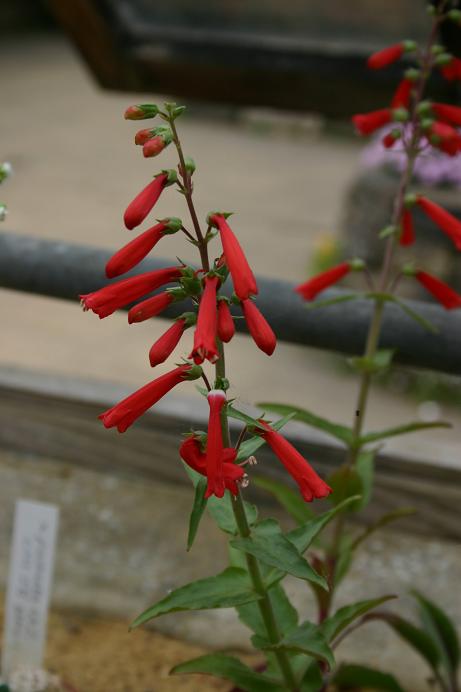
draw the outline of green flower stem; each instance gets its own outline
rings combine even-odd
[[[265,585],[258,560],[253,555],[245,554],[249,574],[255,591],[263,597],[257,603],[266,629],[268,640],[271,644],[277,645],[282,639],[275,616],[269,593]],[[298,689],[296,680],[289,657],[285,651],[275,649],[274,654],[281,670],[287,689],[294,692]],[[232,506],[239,533],[242,538],[248,538],[252,533],[248,522],[242,497],[240,492],[233,500]],[[226,378],[224,347],[221,341],[217,339],[219,356],[215,366],[217,378]],[[223,441],[225,446],[230,446],[228,419],[224,410],[222,416]]]
[[[258,560],[253,556],[245,554],[249,574],[255,592],[262,597],[258,600],[258,606],[266,629],[268,641],[275,645],[279,644],[282,638],[275,616],[270,597],[264,581]],[[200,252],[202,267],[205,271],[209,271],[210,266],[207,243],[202,233],[192,198],[193,190],[190,174],[186,170],[184,157],[180,140],[173,119],[169,119],[169,123],[171,128],[180,163],[180,174],[183,180],[182,189],[184,193],[196,235],[198,248]],[[291,692],[297,692],[298,688],[296,678],[286,651],[275,649],[274,654],[277,661],[287,689]],[[233,511],[240,536],[244,538],[250,536],[251,532],[240,492],[232,503]],[[224,348],[222,342],[217,338],[217,343],[219,355],[215,368],[216,379],[224,379],[226,375]],[[224,410],[222,417],[223,442],[225,447],[230,447],[230,439],[227,415]]]
[[[418,106],[421,101],[433,65],[431,48],[435,42],[441,19],[439,15],[434,20],[424,56],[421,77],[418,84],[410,120],[412,134],[406,148],[407,163],[401,177],[395,200],[391,224],[399,227],[404,207],[406,194],[412,179],[415,162],[420,152],[419,146],[422,133],[418,120]],[[359,387],[352,430],[352,437],[346,453],[346,463],[349,468],[354,468],[361,449],[360,443],[368,404],[372,376],[371,372],[363,372],[360,379]],[[332,544],[327,556],[330,569],[330,590],[328,594],[326,606],[319,615],[319,622],[323,621],[330,613],[335,593],[334,575],[341,547],[342,538],[346,524],[346,513],[341,513],[335,523]],[[374,301],[374,307],[368,331],[364,355],[366,359],[373,360],[378,350],[384,311],[384,301],[378,297]],[[392,289],[392,268],[396,245],[396,238],[393,234],[387,241],[378,286],[379,293],[386,293]]]

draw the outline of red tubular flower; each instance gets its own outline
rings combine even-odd
[[[200,302],[194,338],[194,344],[192,352],[189,357],[193,359],[196,364],[200,364],[206,359],[213,363],[217,361],[219,356],[216,343],[217,325],[217,289],[219,284],[219,280],[217,276],[206,276],[204,280],[205,286]]]
[[[106,277],[113,278],[128,271],[138,264],[153,248],[163,236],[168,224],[162,221],[142,233],[137,237],[128,243],[113,255],[106,265]]]
[[[252,300],[245,300],[241,302],[242,308],[249,331],[254,341],[259,348],[269,356],[274,352],[276,345],[276,336],[268,323],[262,314],[258,309]]]
[[[138,145],[143,145],[150,139],[154,136],[155,136],[155,130],[148,128],[146,129],[142,129],[138,131],[135,135],[135,144]]]
[[[153,118],[157,115],[159,111],[158,107],[154,104],[139,104],[130,106],[126,109],[124,115],[125,119],[133,120],[137,120]]]
[[[418,271],[415,275],[416,278],[436,299],[440,303],[447,309],[455,309],[461,307],[461,296],[445,283],[439,279],[423,271]]]
[[[114,406],[97,417],[102,421],[105,428],[117,427],[119,432],[124,432],[142,415],[156,403],[174,387],[181,382],[187,379],[196,379],[201,376],[201,369],[187,364],[180,366],[149,383],[130,395]]]
[[[461,126],[461,108],[456,106],[449,105],[440,103],[431,103],[431,109],[440,120],[446,121],[455,125]]]
[[[399,241],[401,246],[407,246],[413,244],[415,240],[415,234],[413,220],[410,210],[404,209],[402,217],[402,228]]]
[[[265,427],[265,431],[256,430],[269,445],[275,454],[298,485],[303,498],[307,502],[326,497],[332,492],[332,489],[321,479],[308,462],[283,436],[273,429],[265,421],[261,420],[258,422]]]
[[[218,227],[224,252],[226,264],[231,274],[235,292],[240,300],[246,300],[251,295],[257,294],[258,290],[255,278],[241,247],[233,232],[227,223],[226,219],[221,214],[215,214],[210,217],[210,223]]]
[[[232,339],[235,333],[235,325],[227,301],[223,300],[219,300],[218,303],[217,332],[219,339],[223,342],[227,343]]]
[[[207,396],[210,409],[209,416],[206,455],[206,467],[208,483],[205,498],[214,495],[221,498],[224,494],[225,486],[223,468],[223,446],[221,416],[221,412],[226,403],[226,397],[223,390],[216,389],[209,392]]]
[[[164,362],[171,354],[179,342],[186,328],[186,321],[183,317],[174,322],[172,326],[150,347],[149,356],[150,365],[153,367]]]
[[[441,67],[441,72],[444,78],[449,81],[461,80],[461,59],[454,57],[448,64]]]
[[[181,444],[179,452],[182,459],[186,463],[192,468],[203,476],[207,475],[207,459],[206,454],[201,451],[199,439],[194,436],[190,436]],[[237,453],[235,449],[231,448],[224,448],[223,453],[223,461],[222,466],[225,486],[233,495],[237,495],[239,491],[238,484],[246,475],[242,467],[234,463]]]
[[[124,222],[126,227],[130,230],[142,223],[158,200],[168,181],[168,175],[163,173],[156,176],[135,198],[129,205],[126,210],[124,216]]]
[[[119,282],[110,284],[95,292],[79,296],[85,310],[91,310],[101,318],[101,319],[110,315],[116,310],[123,307],[165,284],[172,282],[176,279],[180,278],[182,269],[181,267],[170,267],[160,270],[149,272],[125,279]]]
[[[372,54],[367,61],[367,66],[371,69],[375,70],[384,68],[390,65],[400,59],[405,51],[405,42],[400,42],[402,43],[395,44]]]
[[[323,290],[336,283],[347,274],[351,271],[351,266],[349,262],[343,262],[326,271],[319,274],[313,277],[306,282],[298,286],[295,290],[306,300],[312,300]]]
[[[391,107],[394,109],[399,108],[408,108],[410,100],[412,88],[413,88],[413,82],[407,79],[403,79],[399,84],[396,90],[391,103]]]
[[[424,212],[443,232],[449,236],[457,249],[461,251],[461,222],[455,217],[437,204],[422,196],[418,196],[416,202]]]
[[[173,302],[174,298],[172,293],[165,291],[143,301],[133,306],[128,313],[128,320],[129,324],[142,322],[153,317],[158,315],[162,312]]]
[[[391,109],[387,108],[374,111],[364,114],[357,114],[352,117],[352,121],[358,133],[364,135],[368,135],[392,121],[392,113]]]
[[[143,155],[147,158],[154,157],[161,153],[168,143],[159,135],[154,137],[147,140],[143,145]]]

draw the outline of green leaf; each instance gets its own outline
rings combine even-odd
[[[335,664],[333,653],[319,627],[311,622],[306,621],[285,637],[276,648],[281,648],[309,655],[318,660],[324,661],[331,669]]]
[[[402,310],[408,316],[419,324],[423,328],[427,331],[434,334],[439,334],[439,329],[428,320],[408,306],[405,302],[394,296],[393,295],[393,300]]]
[[[376,453],[376,450],[363,450],[358,454],[355,468],[360,478],[362,487],[361,498],[354,504],[353,509],[357,511],[364,509],[369,504],[371,497],[373,487],[374,467],[374,461]]]
[[[352,552],[354,550],[375,531],[387,525],[392,522],[408,516],[410,516],[416,513],[416,509],[408,507],[409,508],[400,508],[387,513],[381,516],[377,521],[372,524],[362,533],[352,541],[351,548]]]
[[[250,416],[236,409],[229,403],[226,408],[226,413],[228,417],[238,420],[242,422],[246,425],[250,427],[255,427],[264,430],[264,427],[259,423],[257,419]]]
[[[338,296],[329,299],[317,300],[311,303],[307,303],[305,307],[309,310],[313,310],[326,307],[340,303],[358,299],[363,297],[358,293],[350,294]]]
[[[327,641],[331,642],[347,627],[356,619],[385,602],[396,597],[392,595],[388,595],[381,597],[357,602],[357,603],[340,608],[336,613],[325,620],[320,627]]]
[[[255,454],[257,450],[265,444],[265,440],[260,436],[256,435],[243,442],[240,446],[236,461],[242,461]],[[294,414],[290,414],[277,421],[272,423],[271,427],[276,430],[279,430],[285,426],[288,422],[294,418]]]
[[[138,616],[131,625],[130,630],[158,616],[172,612],[190,610],[199,610],[232,607],[257,600],[261,597],[252,589],[247,572],[239,568],[229,567],[218,575],[196,581],[176,589]]]
[[[294,414],[293,419],[304,423],[310,426],[321,430],[348,444],[352,441],[352,431],[348,427],[332,422],[305,409],[289,405],[266,402],[258,404],[262,409],[284,415]]]
[[[213,654],[200,657],[178,665],[171,670],[171,674],[199,673],[213,675],[230,681],[244,690],[248,692],[283,692],[283,688],[269,677],[259,674],[244,664],[236,658],[222,654]]]
[[[384,371],[390,367],[393,357],[395,353],[395,349],[379,349],[372,357],[366,356],[349,358],[349,363],[358,371],[373,374]]]
[[[405,641],[417,651],[427,662],[431,668],[435,671],[437,670],[440,662],[440,653],[436,645],[430,636],[423,630],[417,627],[409,621],[399,616],[392,613],[377,613],[370,616],[375,620],[379,620],[387,624]]]
[[[336,673],[333,680],[339,690],[367,689],[374,690],[381,690],[389,692],[405,692],[399,684],[397,680],[392,675],[361,665],[347,664],[343,664]]]
[[[315,516],[311,509],[307,505],[298,492],[289,487],[285,484],[268,477],[252,476],[252,483],[258,487],[270,492],[280,504],[298,523],[302,524],[307,520]]]
[[[362,497],[364,491],[362,479],[355,468],[347,464],[344,464],[338,468],[327,478],[327,482],[333,491],[328,499],[334,505],[340,504],[349,497],[358,496]],[[348,507],[348,511],[355,511],[359,508],[357,502],[352,504]]]
[[[190,515],[187,542],[187,552],[191,549],[197,533],[197,531],[207,503],[207,499],[205,498],[205,494],[207,486],[207,479],[203,477],[199,479],[199,480],[195,488],[195,493],[193,507]]]
[[[346,536],[341,542],[339,556],[334,569],[334,585],[336,589],[339,584],[347,574],[352,563],[353,555],[352,541],[350,536]]]
[[[216,522],[221,530],[232,535],[236,535],[239,531],[236,523],[232,506],[233,499],[230,492],[226,490],[223,498],[219,498],[212,496],[208,499],[207,508],[209,513]],[[256,507],[250,503],[244,502],[245,510],[250,527],[255,524],[258,515]]]
[[[281,584],[277,584],[269,590],[268,595],[270,599],[274,613],[276,622],[283,637],[293,631],[298,625],[298,614],[288,598]],[[257,603],[249,603],[236,608],[241,621],[256,634],[262,637],[267,636],[267,630]]]
[[[296,548],[302,555],[309,547],[320,532],[337,514],[345,509],[349,505],[357,500],[358,496],[353,496],[340,503],[333,509],[318,516],[306,522],[301,526],[293,530],[286,534],[286,537]]]
[[[423,626],[428,635],[438,644],[442,657],[442,662],[448,671],[455,674],[460,663],[460,644],[456,630],[452,622],[445,612],[436,604],[418,592],[414,591],[413,593],[419,603],[420,609],[420,613]]]
[[[314,660],[307,668],[302,679],[300,688],[300,692],[319,692],[322,688],[323,682],[323,678],[318,663]]]
[[[232,546],[252,555],[266,564],[276,568],[284,573],[288,573],[298,578],[315,583],[327,590],[327,584],[324,578],[317,574],[305,558],[301,555],[293,544],[287,537],[281,534],[261,535],[256,534],[251,537],[245,538],[241,538],[231,541]]]
[[[441,427],[442,428],[450,428],[452,427],[451,423],[442,421],[436,422],[414,422],[403,425],[390,428],[381,431],[377,431],[364,434],[360,439],[360,445],[363,445],[380,440],[388,437],[392,437],[421,430]]]

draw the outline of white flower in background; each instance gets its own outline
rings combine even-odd
[[[6,179],[12,174],[13,170],[11,163],[6,161],[0,164],[0,182],[2,182]]]
[[[1,203],[0,204],[0,221],[4,221],[7,215],[7,208],[5,204]]]

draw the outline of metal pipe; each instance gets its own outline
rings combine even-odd
[[[107,283],[104,273],[105,263],[112,254],[110,250],[2,232],[0,236],[0,287],[69,300],[76,300],[78,295],[93,291]],[[260,291],[256,302],[269,321],[280,340],[348,354],[362,354],[372,306],[371,301],[360,299],[310,311],[298,296],[293,292],[294,284],[284,281],[258,277]],[[438,334],[431,334],[407,315],[395,304],[386,304],[382,336],[379,347],[397,349],[394,361],[420,368],[427,368],[461,376],[461,313],[447,311],[434,304],[412,300],[406,301],[409,307],[437,327]],[[143,262],[137,271],[148,271],[175,264],[172,260],[153,258]],[[174,304],[164,315],[172,318],[184,311],[184,304]],[[345,294],[345,290],[331,289],[322,294],[322,298],[334,298]],[[235,320],[238,331],[245,331],[244,320]]]

